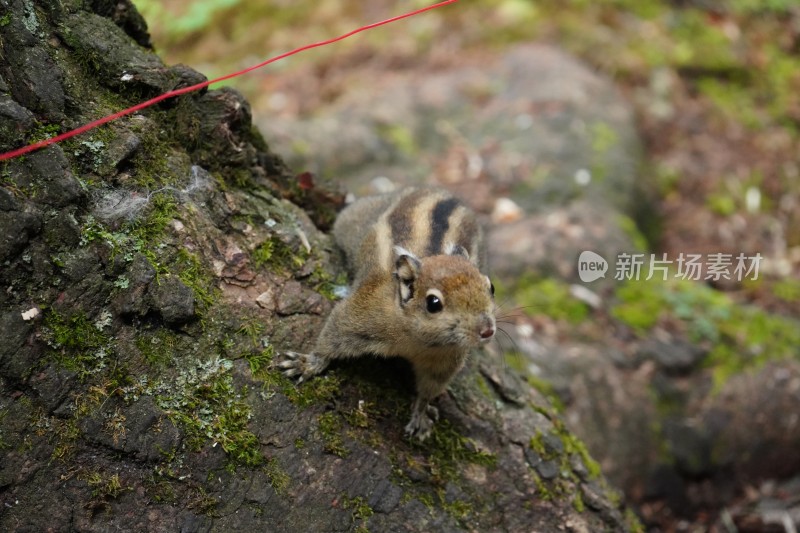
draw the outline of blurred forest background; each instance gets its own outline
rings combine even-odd
[[[672,257],[689,252],[759,253],[763,256],[758,280],[692,286],[645,282],[621,284],[612,297],[611,316],[629,328],[628,337],[646,339],[656,325],[705,347],[717,386],[743,368],[755,368],[769,361],[800,359],[800,111],[800,4],[795,0],[467,0],[296,56],[228,82],[245,94],[266,141],[271,142],[270,119],[278,117],[304,120],[351,89],[400,72],[434,71],[484,59],[489,63],[499,53],[521,43],[545,42],[574,54],[601,75],[612,80],[633,108],[645,151],[640,177],[656,185],[656,209],[637,222],[647,250]],[[212,78],[250,66],[278,54],[430,3],[417,0],[410,2],[340,0],[249,2],[242,0],[134,0],[149,25],[156,50],[167,64],[185,63]],[[560,282],[545,280],[528,293],[535,311],[559,319],[557,326],[567,337],[587,314],[560,320],[571,308],[559,299]],[[602,323],[593,330],[579,330],[590,340],[607,334]],[[664,395],[655,400],[660,409],[672,409]],[[279,154],[297,162],[297,154]],[[757,489],[746,496],[758,500]]]
[[[766,254],[761,281],[738,287],[746,299],[795,315],[800,311],[800,282],[796,281],[800,262],[800,167],[798,141],[800,130],[800,6],[794,0],[640,0],[570,1],[484,0],[460,3],[283,60],[261,70],[226,82],[243,92],[251,104],[257,125],[276,115],[306,116],[347,90],[347,83],[358,83],[396,71],[420,68],[440,68],[505,49],[519,42],[548,42],[573,53],[616,83],[636,108],[639,129],[646,143],[646,173],[658,182],[660,197],[659,215],[642,228],[653,250],[670,252],[713,250],[718,238],[715,228],[735,232],[743,249]],[[335,36],[358,27],[429,3],[421,1],[403,3],[379,0],[366,3],[349,0],[248,2],[241,0],[172,1],[135,0],[149,25],[156,50],[168,64],[185,63],[213,78],[241,69],[302,45]]]

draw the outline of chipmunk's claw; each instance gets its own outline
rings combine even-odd
[[[439,415],[438,409],[430,404],[420,406],[419,402],[415,402],[411,419],[405,427],[405,433],[407,437],[412,438],[416,437],[421,442],[425,441],[431,434],[435,422],[438,421]]]
[[[327,361],[323,358],[319,357],[312,353],[308,354],[291,351],[285,351],[282,355],[282,360],[278,361],[276,365],[284,375],[290,378],[296,378],[298,383],[302,383],[303,381],[320,373],[327,367]]]

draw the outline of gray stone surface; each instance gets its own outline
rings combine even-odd
[[[175,276],[166,276],[150,286],[148,293],[153,309],[157,311],[168,324],[179,325],[189,321],[195,317],[195,302],[194,291]]]

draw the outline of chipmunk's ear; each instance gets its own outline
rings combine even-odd
[[[464,257],[466,259],[470,259],[468,251],[463,246],[453,243],[449,243],[445,248],[446,253],[447,255]]]
[[[401,306],[414,297],[414,282],[418,275],[421,264],[420,260],[410,252],[399,246],[395,248],[395,252],[398,256],[395,265],[394,277],[398,280],[398,290]]]

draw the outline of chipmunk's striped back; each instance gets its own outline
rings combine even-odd
[[[334,226],[334,237],[346,253],[354,277],[350,294],[335,306],[318,337],[313,353],[287,352],[287,358],[280,365],[288,376],[310,377],[323,371],[331,360],[367,355],[404,357],[414,366],[417,392],[406,433],[424,440],[431,432],[437,411],[429,402],[445,391],[447,384],[463,365],[469,351],[491,341],[496,331],[494,288],[489,278],[482,270],[482,233],[475,214],[444,191],[431,189],[407,189],[387,195],[359,199],[340,214]]]
[[[398,246],[411,252],[418,257],[426,257],[436,255],[452,255],[459,247],[466,251],[472,261],[481,271],[483,266],[482,243],[482,231],[475,214],[458,200],[442,189],[410,188],[397,193],[381,196],[364,198],[356,202],[358,207],[352,206],[341,213],[334,229],[334,237],[347,254],[350,265],[361,270],[367,263],[371,268],[378,265],[389,272],[394,268],[395,256],[394,249]],[[360,220],[352,220],[356,212]]]

